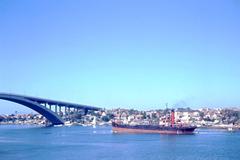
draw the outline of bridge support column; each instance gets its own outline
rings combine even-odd
[[[76,108],[74,108],[74,113],[76,113]]]
[[[61,110],[61,106],[59,106],[59,113],[63,112]]]
[[[65,111],[65,115],[67,115],[67,107],[66,106],[64,107]]]
[[[84,115],[87,115],[88,111],[87,109],[84,109]]]
[[[57,105],[55,105],[55,113],[57,113]]]

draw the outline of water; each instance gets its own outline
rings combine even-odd
[[[170,135],[148,134],[111,134],[111,127],[96,127],[98,128],[76,126],[70,127],[50,127],[16,126],[0,126],[0,160],[48,160],[87,160],[91,159],[106,160],[155,160],[159,159],[164,160],[240,160],[240,132],[233,132],[210,130],[199,130],[199,133],[194,135]]]

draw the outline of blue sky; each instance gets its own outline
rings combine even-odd
[[[109,108],[120,107],[143,109],[163,108],[166,102],[171,106],[184,106],[198,108],[203,106],[212,107],[240,106],[240,62],[240,2],[236,0],[203,0],[199,1],[193,0],[161,0],[151,1],[128,0],[114,1],[108,0],[70,1],[62,0],[50,1],[40,0],[32,1],[28,0],[16,1],[0,0],[0,91],[36,96]],[[25,108],[11,103],[0,101],[0,112],[8,112]]]

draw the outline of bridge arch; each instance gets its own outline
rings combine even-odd
[[[19,104],[20,104],[29,108],[37,112],[42,115],[46,118],[54,125],[64,124],[64,122],[61,117],[56,114],[56,113],[49,109],[43,106],[36,102],[26,99],[22,97],[15,96],[9,95],[0,94],[0,99],[13,102]]]

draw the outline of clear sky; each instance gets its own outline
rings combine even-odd
[[[0,0],[0,91],[23,94],[108,108],[123,107],[141,109],[148,109],[163,108],[166,102],[171,106],[183,106],[199,108],[203,106],[210,107],[240,106],[240,1],[236,0],[144,0],[89,0],[85,1],[75,0],[37,0],[33,1],[29,0]],[[0,113],[26,107],[18,107],[14,104],[0,101]]]

